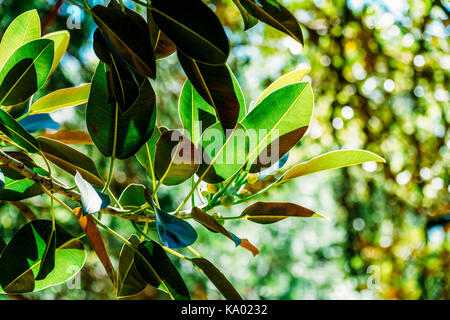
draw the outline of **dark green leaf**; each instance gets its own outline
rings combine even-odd
[[[245,105],[242,95],[238,99],[238,95],[242,93],[235,89],[235,86],[231,72],[226,65],[210,65],[204,64],[189,57],[179,50],[177,52],[178,58],[187,76],[195,89],[202,98],[213,107],[224,131],[234,129],[241,113],[240,111],[241,105]],[[245,115],[245,106],[244,108]]]
[[[173,299],[180,300],[189,300],[190,298],[189,292],[181,276],[178,271],[172,263],[162,247],[156,241],[145,241],[139,245],[138,249],[142,256],[135,254],[135,261],[137,269],[144,280],[151,285],[157,288],[161,283],[170,295]]]
[[[73,175],[78,171],[84,179],[93,184],[99,186],[103,186],[104,182],[95,165],[91,158],[88,157],[82,153],[65,144],[55,140],[43,137],[38,137],[37,140],[39,141],[41,150],[46,158],[64,170]]]
[[[152,134],[150,138],[141,148],[137,153],[136,156],[138,160],[141,164],[146,170],[149,177],[154,183],[156,179],[154,171],[155,155],[157,142],[161,135],[159,128],[155,127]]]
[[[182,50],[185,54],[194,59],[204,63],[215,64],[224,64],[229,54],[229,42],[221,22],[210,8],[200,0],[181,1],[177,0],[153,0],[151,4],[151,8],[153,18],[156,24],[164,33],[168,38],[174,42],[178,50]]]
[[[94,143],[102,154],[109,157],[115,152],[116,158],[123,159],[127,158],[135,154],[149,139],[153,131],[156,118],[156,98],[153,90],[148,80],[145,80],[140,88],[140,94],[134,105],[125,113],[121,113],[118,106],[113,100],[108,88],[105,65],[100,62],[94,75],[92,82],[90,95],[86,111],[86,120],[89,133]]]
[[[117,290],[117,297],[127,297],[135,295],[143,291],[146,285],[145,281],[140,275],[136,267],[135,258],[135,251],[130,248],[129,246],[124,244],[122,247],[119,257],[118,275]],[[133,248],[137,250],[140,242],[138,237],[136,235],[132,235],[128,240]]]
[[[152,47],[154,51],[155,57],[157,59],[161,59],[166,57],[170,55],[176,51],[176,47],[174,43],[161,31],[154,21],[152,14],[150,9],[147,9],[147,23],[149,27]]]
[[[50,72],[53,63],[54,47],[54,41],[47,39],[37,39],[29,42],[17,49],[9,58],[0,72],[0,105],[4,105],[9,106],[21,103],[29,99],[45,82]]]
[[[56,224],[56,241],[55,268],[42,280],[35,279],[41,264],[47,244],[47,240],[52,231],[52,222],[45,220],[35,220],[22,227],[14,236],[4,250],[0,258],[0,292],[15,293],[20,293],[36,291],[65,282],[78,273],[84,264],[86,256],[82,243],[71,235],[60,226]]]
[[[242,5],[239,0],[233,0],[234,4],[236,5],[240,12],[244,22],[244,30],[247,30],[251,28],[257,24],[258,22],[258,20],[249,14],[246,10]]]
[[[50,272],[54,270],[55,266],[56,244],[56,229],[52,229],[52,230],[46,243],[46,247],[43,256],[42,255],[39,271],[34,280],[42,280],[46,278]]]
[[[0,130],[8,137],[19,146],[31,153],[35,153],[39,152],[39,144],[37,140],[29,133],[15,120],[8,113],[1,109],[0,110]]]
[[[195,174],[199,166],[199,156],[196,149],[190,140],[179,132],[174,130],[170,130],[161,135],[157,143],[155,155],[155,173],[156,179],[167,185],[174,185],[179,184],[185,181]]]
[[[236,290],[220,270],[215,267],[211,262],[203,258],[195,258],[190,261],[201,270],[215,286],[222,294],[227,300],[242,300],[242,298]]]
[[[250,14],[259,20],[287,34],[299,42],[303,44],[303,35],[299,23],[293,14],[288,11],[285,7],[275,0],[239,0],[242,5],[246,10]]]
[[[108,7],[97,5],[92,8],[94,20],[99,27],[108,37],[113,47],[134,70],[144,76],[156,78],[156,65],[153,50],[151,46],[149,29],[145,20],[140,15],[133,11],[126,8],[125,13],[113,0]]]

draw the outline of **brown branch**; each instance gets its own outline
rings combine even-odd
[[[19,201],[10,201],[11,204],[15,207],[28,219],[32,221],[38,219],[37,217],[31,209],[26,205]]]

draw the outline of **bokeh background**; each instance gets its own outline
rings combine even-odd
[[[227,222],[227,227],[238,235],[249,239],[262,253],[256,257],[222,237],[198,227],[199,239],[194,247],[221,269],[241,294],[247,299],[450,299],[450,204],[449,189],[450,137],[449,78],[450,58],[448,37],[450,29],[448,17],[449,1],[405,0],[281,0],[301,22],[305,40],[304,47],[282,33],[260,23],[246,33],[238,11],[230,0],[207,1],[225,26],[233,49],[229,62],[240,83],[249,105],[276,77],[299,68],[310,67],[311,71],[305,79],[311,82],[315,95],[315,108],[309,132],[291,153],[287,166],[328,151],[344,148],[361,148],[375,152],[387,160],[386,165],[373,163],[306,176],[271,190],[265,200],[294,202],[315,210],[329,219],[289,219],[267,226],[236,220]],[[16,15],[34,8],[38,10],[45,33],[71,27],[71,39],[68,51],[55,73],[36,97],[54,90],[89,82],[98,61],[92,49],[93,20],[68,2],[56,0],[0,0],[0,35]],[[114,299],[111,284],[95,254],[91,252],[82,273],[71,282],[21,297],[28,299]],[[158,62],[158,78],[152,82],[158,97],[158,124],[178,129],[177,101],[185,77],[174,55]],[[221,299],[220,293],[190,263],[174,259],[195,299]],[[148,183],[145,172],[135,158],[118,162],[112,188],[118,195],[129,183]],[[8,241],[27,220],[13,207],[0,202],[0,236]],[[82,107],[55,112],[51,115],[63,128],[86,130]],[[189,188],[188,182],[175,188],[161,188],[160,204],[168,210],[174,210]],[[45,197],[36,197],[26,201],[40,218],[48,218],[49,214]],[[99,169],[106,175],[108,161],[90,145],[78,148],[94,159]],[[74,218],[62,209],[57,209],[57,220],[75,234],[81,232]],[[127,221],[104,217],[110,226],[127,237],[134,231]],[[105,240],[115,266],[122,244],[105,234]],[[165,295],[148,287],[137,299],[164,299]],[[243,205],[220,211],[224,215],[240,215]],[[73,185],[72,178],[61,173],[62,179]],[[123,1],[131,8],[136,8],[132,1]],[[108,2],[88,0],[90,5]],[[138,11],[145,15],[145,9],[139,6]]]

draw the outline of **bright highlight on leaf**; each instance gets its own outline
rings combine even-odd
[[[99,211],[105,208],[110,204],[110,200],[109,196],[94,189],[87,181],[83,179],[79,172],[76,172],[75,176],[75,180],[76,184],[80,191],[81,196],[82,206],[84,214],[91,214]]]

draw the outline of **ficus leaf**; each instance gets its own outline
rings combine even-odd
[[[54,52],[54,41],[47,39],[36,39],[25,44],[15,51],[9,58],[0,72],[0,105],[4,105],[9,106],[18,104],[27,100],[44,84],[50,72],[53,60]]]
[[[60,130],[54,133],[46,133],[40,136],[42,137],[52,139],[61,142],[61,143],[79,145],[92,145],[93,143],[91,138],[87,132],[80,131]]]
[[[41,114],[36,114],[30,115],[26,117],[18,122],[23,128],[29,132],[33,132],[35,131],[47,129],[51,129],[56,130],[60,128],[60,124],[52,119],[52,117],[47,113],[39,113]]]
[[[45,250],[41,259],[41,261],[38,274],[36,275],[35,280],[42,280],[46,278],[50,272],[54,270],[55,266],[56,244],[56,229],[52,229],[48,237],[46,244]]]
[[[385,162],[385,160],[379,156],[371,152],[363,150],[349,150],[339,150],[326,153],[316,157],[308,161],[299,164],[286,171],[279,181],[280,184],[288,181],[294,178],[326,170],[345,167],[371,161],[380,162]]]
[[[49,39],[54,41],[54,56],[51,69],[49,74],[52,74],[59,64],[60,61],[62,57],[65,53],[67,49],[70,39],[70,35],[69,31],[65,30],[61,31],[58,31],[47,34],[42,37],[44,39]]]
[[[52,231],[52,222],[47,220],[35,220],[25,225],[18,231],[7,245],[0,257],[0,293],[4,292],[9,293],[22,293],[36,291],[65,282],[78,273],[84,264],[86,257],[86,253],[81,242],[58,225],[56,225],[56,233],[55,268],[43,280],[36,280],[37,273],[40,268],[49,237]]]
[[[246,208],[242,213],[241,217],[245,218],[250,221],[261,224],[268,224],[277,222],[284,219],[288,217],[298,217],[302,218],[317,217],[322,217],[313,211],[296,204],[290,203],[264,202],[257,202]]]
[[[204,258],[194,258],[190,261],[200,269],[215,286],[224,297],[228,300],[242,300],[242,298],[236,290],[220,270],[215,267],[211,262]]]
[[[162,247],[156,241],[145,241],[139,244],[138,249],[142,256],[135,254],[135,261],[137,269],[143,279],[152,286],[157,287],[162,284],[172,298],[176,300],[189,300],[190,298],[189,292],[181,276],[178,271],[172,263]]]
[[[140,293],[145,289],[146,283],[144,279],[140,275],[137,269],[135,261],[135,251],[130,248],[129,246],[124,244],[120,252],[119,258],[119,262],[117,278],[117,297],[127,297],[135,295]],[[137,251],[140,242],[138,237],[136,235],[132,235],[128,240],[133,248]]]
[[[25,12],[15,18],[8,27],[2,37],[0,45],[0,68],[1,70],[10,55],[20,47],[29,41],[38,39],[41,35],[41,29],[39,16],[37,10],[33,9]]]
[[[147,18],[147,22],[150,32],[151,41],[152,47],[154,51],[155,57],[157,59],[161,59],[166,57],[170,55],[176,51],[176,47],[174,43],[161,31],[154,21],[153,17],[149,8],[148,7],[146,12]]]
[[[250,14],[259,20],[283,32],[299,42],[303,45],[303,35],[299,23],[293,14],[288,11],[285,7],[275,0],[239,0],[242,5],[246,10]]]
[[[42,97],[32,104],[29,111],[29,114],[47,113],[58,110],[64,108],[76,106],[80,105],[85,104],[88,100],[91,84],[90,83],[82,85],[76,87],[57,90],[50,93]]]
[[[154,170],[155,162],[155,155],[157,142],[161,135],[159,128],[155,127],[152,134],[150,138],[141,148],[136,154],[137,159],[146,170],[149,177],[154,183],[156,179]]]
[[[258,181],[262,180],[278,171],[281,168],[285,165],[289,157],[289,152],[288,152],[277,162],[270,167],[258,173]]]
[[[92,84],[86,111],[86,122],[89,133],[94,143],[102,154],[108,157],[112,155],[115,150],[115,158],[124,159],[133,155],[148,141],[153,131],[156,118],[156,99],[155,94],[148,80],[145,80],[140,89],[140,94],[134,105],[125,113],[121,113],[117,104],[112,101],[107,82],[105,65],[100,61],[93,78]]]
[[[86,235],[92,247],[105,269],[113,284],[115,283],[115,274],[113,266],[111,262],[101,235],[91,215],[83,215],[83,210],[80,208],[74,208],[73,212],[79,223]]]
[[[179,132],[174,130],[170,130],[162,134],[157,143],[155,154],[155,178],[166,185],[174,185],[182,183],[191,177],[197,170],[199,166],[199,156],[197,150],[190,140]]]
[[[99,211],[103,209],[109,205],[110,201],[109,196],[94,189],[87,181],[83,179],[78,170],[75,175],[75,180],[76,184],[80,191],[82,206],[84,214],[91,214]]]
[[[187,56],[180,50],[177,51],[178,58],[182,67],[193,86],[200,96],[209,104],[213,107],[218,119],[221,124],[224,131],[234,129],[239,118],[241,105],[239,99],[243,101],[242,92],[235,90],[235,86],[231,72],[226,65],[210,65],[204,64]],[[240,99],[238,98],[237,94],[241,94]],[[245,102],[243,102],[244,108],[245,114]]]
[[[127,8],[123,11],[113,0],[108,7],[97,5],[91,9],[94,20],[99,27],[109,38],[114,48],[132,68],[143,76],[147,76],[152,78],[156,78],[156,65],[153,51],[151,47],[149,30],[146,21],[137,13]]]
[[[182,50],[186,55],[198,61],[211,64],[224,64],[229,54],[229,42],[221,22],[210,8],[200,0],[181,1],[175,0],[153,0],[150,7],[153,18],[156,24],[170,40],[174,42],[178,50]]]
[[[247,30],[251,28],[257,24],[259,20],[250,15],[240,2],[240,0],[233,0],[234,3],[239,10],[243,19],[244,23],[244,30]]]
[[[39,144],[36,139],[5,111],[0,108],[0,130],[9,138],[19,146],[25,150],[31,153],[35,153],[39,152]]]
[[[104,183],[102,178],[97,169],[93,160],[82,153],[65,144],[55,140],[44,137],[38,137],[37,140],[39,141],[41,150],[47,159],[74,176],[78,171],[84,179],[90,183],[99,186],[103,186]]]

